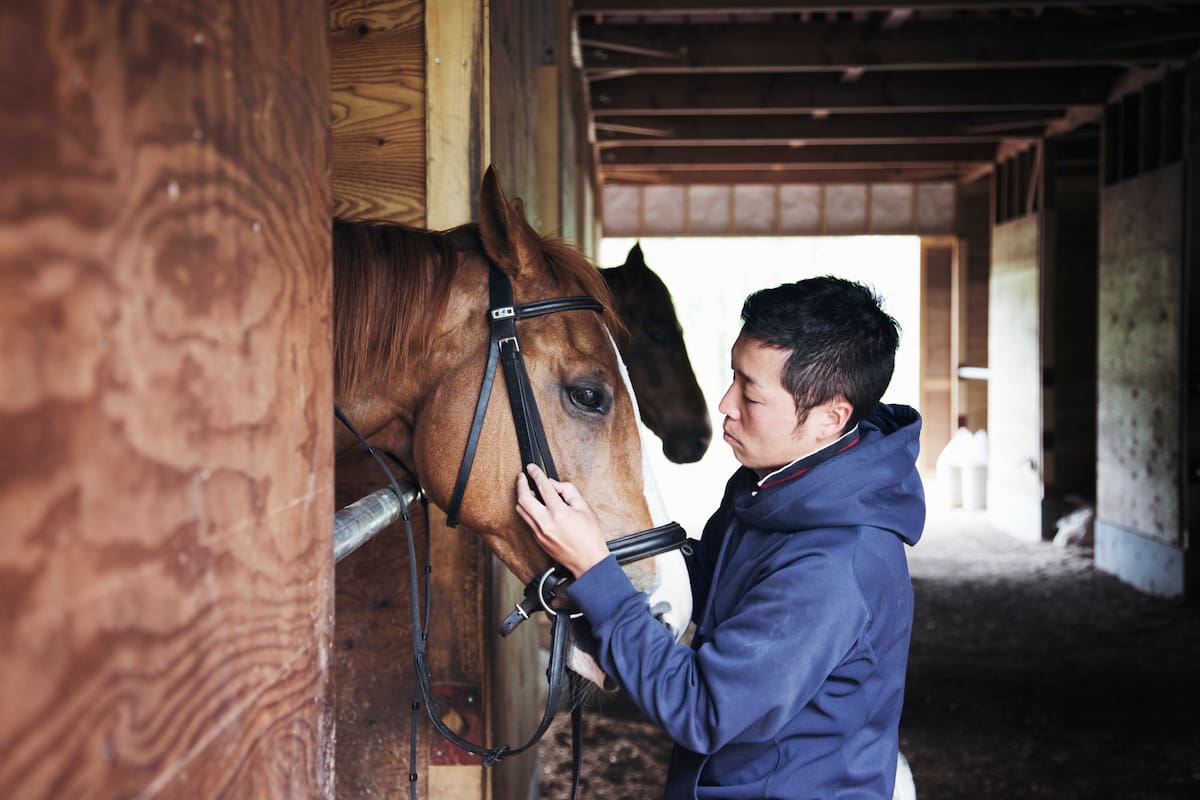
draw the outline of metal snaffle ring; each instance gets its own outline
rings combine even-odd
[[[547,580],[555,571],[556,567],[551,567],[540,579],[538,585],[538,599],[544,610],[551,616],[556,616],[560,613],[567,613],[551,607],[545,596],[545,584]],[[576,619],[584,615],[582,611],[569,613],[569,619]]]

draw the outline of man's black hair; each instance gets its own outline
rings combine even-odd
[[[847,429],[872,412],[891,380],[899,337],[899,323],[881,309],[881,300],[873,290],[861,284],[826,275],[757,291],[748,296],[742,308],[742,334],[764,345],[790,352],[781,379],[784,387],[794,396],[798,412],[798,425],[803,423],[811,409],[841,395],[854,407]]]

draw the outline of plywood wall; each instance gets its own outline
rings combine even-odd
[[[332,622],[328,64],[325,3],[263,0],[99,4],[44,0],[5,11],[5,99],[0,112],[0,412],[0,598],[5,636],[0,661],[0,793],[5,798],[230,797],[320,797],[332,790],[329,648]]]
[[[604,185],[602,195],[602,222],[605,236],[755,236],[913,234],[936,235],[953,233],[957,191],[954,183],[905,184],[854,184],[705,185]]]

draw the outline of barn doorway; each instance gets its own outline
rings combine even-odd
[[[598,264],[607,267],[621,265],[633,244],[640,242],[648,266],[657,273],[670,290],[683,331],[692,365],[712,415],[714,440],[705,456],[698,463],[682,465],[669,462],[658,447],[651,447],[651,461],[667,511],[694,537],[698,537],[737,462],[719,436],[722,418],[715,408],[729,382],[729,351],[740,327],[740,308],[750,291],[819,275],[834,275],[871,285],[884,299],[884,309],[901,324],[902,332],[893,380],[883,399],[887,402],[904,403],[919,408],[921,247],[919,236],[775,237],[697,237],[605,238],[600,241]]]

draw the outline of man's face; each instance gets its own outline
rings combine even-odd
[[[816,450],[822,445],[816,437],[814,415],[810,414],[803,425],[797,425],[797,409],[792,394],[783,386],[782,377],[789,352],[781,349],[768,347],[742,333],[732,347],[731,356],[733,375],[732,382],[717,407],[725,417],[723,426],[724,440],[731,448],[738,461],[763,477],[772,471]]]

